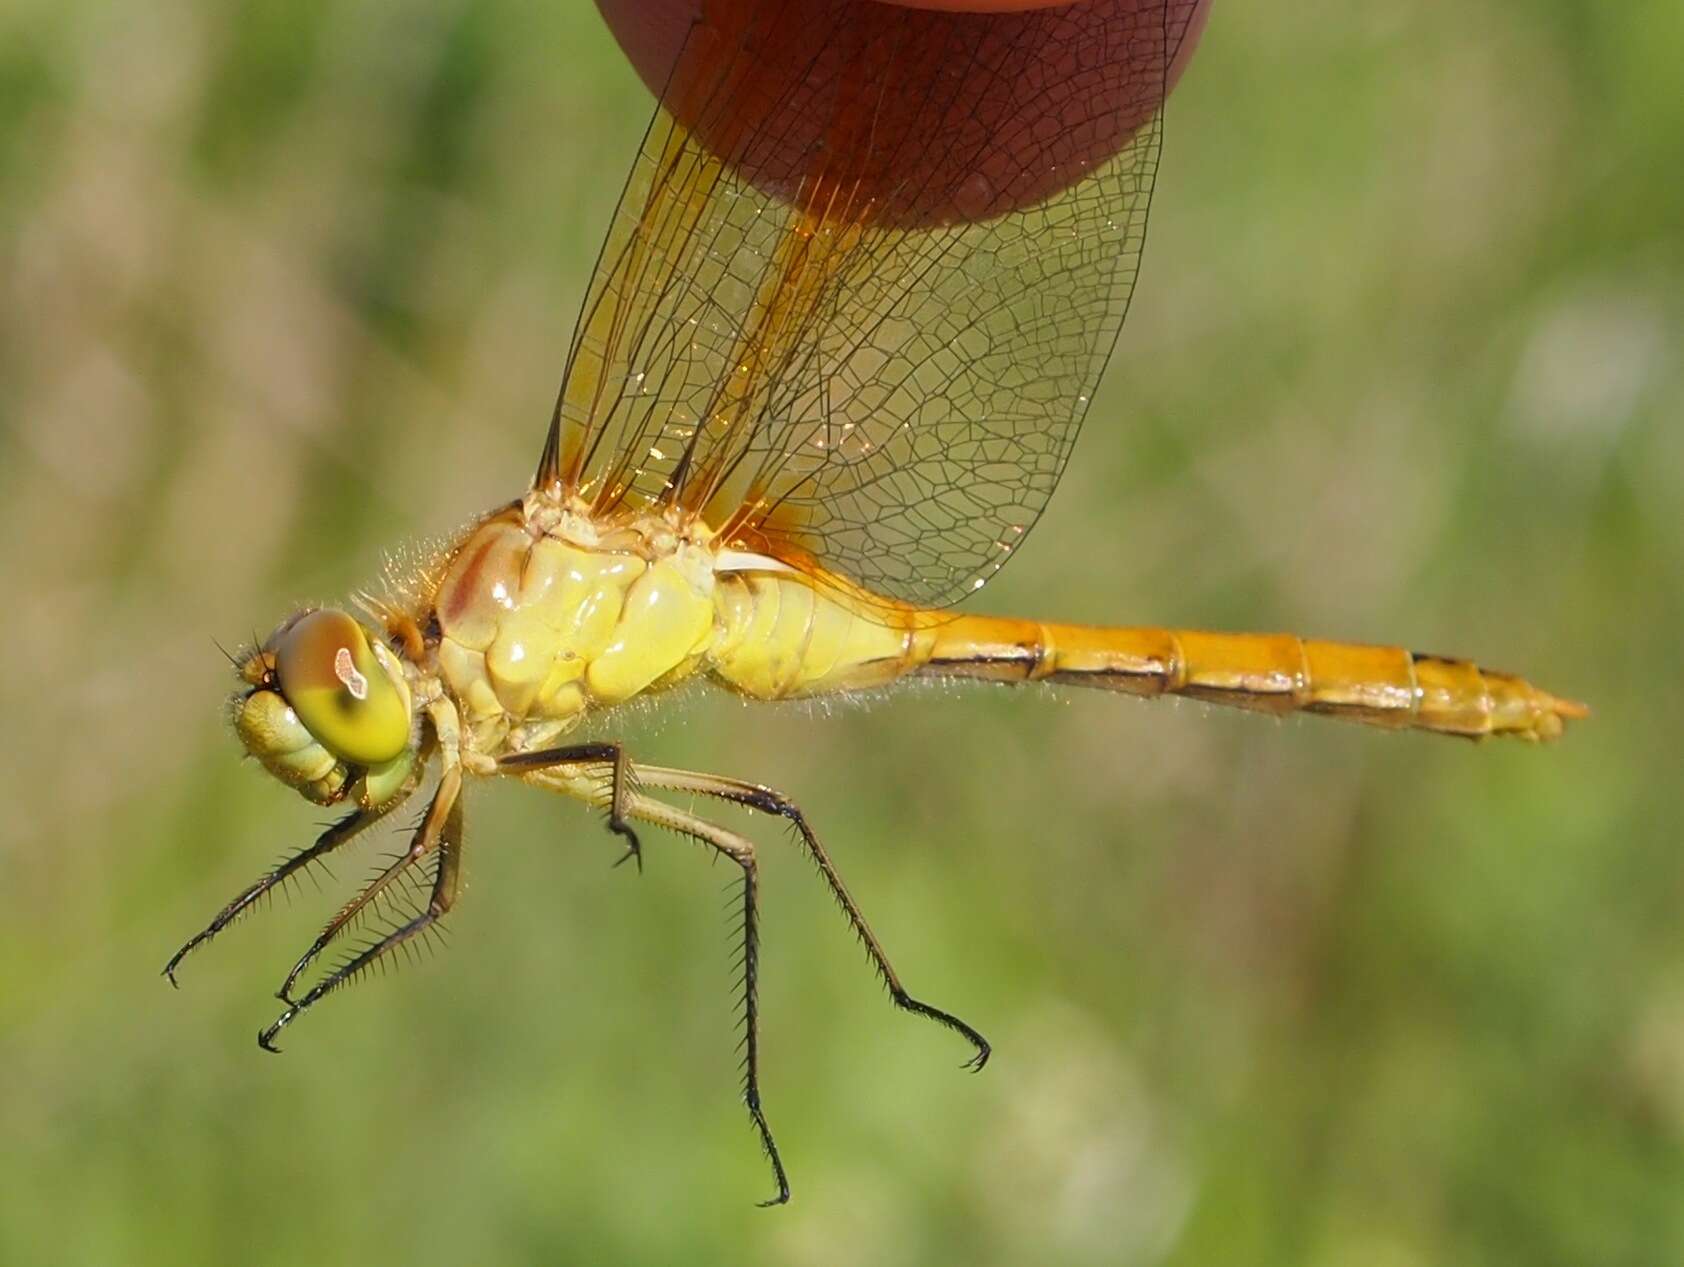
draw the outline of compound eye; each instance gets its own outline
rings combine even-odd
[[[408,746],[410,731],[408,694],[388,672],[355,619],[337,609],[320,609],[298,619],[277,636],[273,644],[277,678],[282,695],[314,737],[342,760],[359,765],[376,765],[393,760]]]

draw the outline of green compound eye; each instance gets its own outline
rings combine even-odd
[[[324,608],[303,616],[275,638],[273,648],[280,691],[313,737],[342,760],[367,767],[392,761],[408,747],[410,732],[410,703],[408,691],[389,652],[371,647],[361,627],[346,612]]]

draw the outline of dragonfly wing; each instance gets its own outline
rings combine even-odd
[[[581,496],[599,516],[662,507],[703,519],[732,543],[837,574],[885,597],[940,607],[977,588],[1008,559],[1051,496],[1122,321],[1139,263],[1159,147],[1161,101],[1195,0],[1102,0],[1017,14],[956,14],[830,0],[707,0],[675,66],[620,203],[578,325],[538,481]]]

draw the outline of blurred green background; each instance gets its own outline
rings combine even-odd
[[[1597,715],[1554,749],[1469,744],[1099,696],[930,689],[828,714],[701,696],[619,728],[644,758],[748,776],[789,790],[817,822],[912,989],[974,1021],[997,1045],[985,1075],[961,1075],[962,1043],[889,1009],[812,874],[764,821],[764,1092],[796,1189],[788,1210],[755,1211],[770,1185],[737,1097],[724,876],[686,843],[650,839],[647,875],[609,869],[618,848],[586,811],[514,786],[474,790],[469,879],[449,955],[333,999],[292,1030],[280,1060],[253,1045],[283,971],[376,847],[190,960],[175,993],[156,974],[167,954],[322,815],[242,761],[225,720],[226,645],[373,578],[390,546],[440,533],[520,489],[535,457],[578,299],[650,103],[589,6],[581,2],[9,0],[0,11],[0,719],[0,1263],[169,1263],[1654,1264],[1684,1260],[1684,879],[1678,629],[1684,625],[1684,10],[1675,1],[1439,0],[1404,7],[1220,2],[1172,107],[1150,245],[1130,324],[1058,499],[981,607],[1081,620],[1294,630],[1467,654],[1593,702]]]

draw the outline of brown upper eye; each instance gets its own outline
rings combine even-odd
[[[280,633],[273,643],[279,689],[313,735],[325,746],[347,761],[370,765],[391,761],[407,746],[410,731],[408,702],[381,666],[360,625],[346,613],[335,609],[321,609],[304,615]]]

